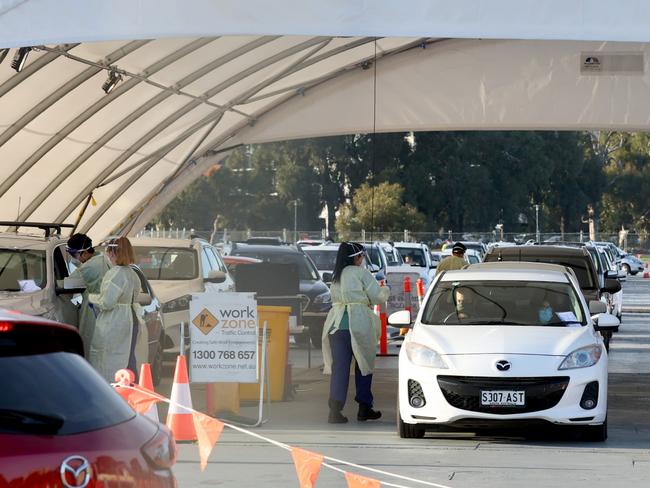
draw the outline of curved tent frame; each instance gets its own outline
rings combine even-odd
[[[392,2],[379,0],[369,10],[364,3],[307,2],[296,17],[309,16],[292,28],[279,17],[292,11],[286,0],[250,16],[251,9],[262,2],[197,1],[191,14],[172,0],[133,2],[116,1],[102,11],[100,2],[6,0],[0,3],[0,60],[0,117],[0,205],[5,219],[75,223],[81,210],[85,210],[79,229],[96,237],[118,232],[136,232],[160,212],[174,196],[238,145],[316,136],[377,131],[477,129],[602,129],[647,130],[650,126],[647,65],[648,49],[640,27],[640,4],[627,1],[627,30],[596,25],[595,13],[614,15],[607,2],[595,2],[595,12],[564,8],[564,12],[581,21],[579,30],[570,31],[565,18],[557,23],[544,6],[546,35],[539,34],[540,24],[525,13],[526,2],[491,2],[512,8],[509,18],[499,20],[477,0],[465,19],[447,2],[411,1],[409,13],[396,12]],[[9,65],[19,46],[33,46],[23,70],[17,73]],[[124,78],[108,95],[101,88],[111,70]],[[530,28],[526,37],[506,22],[521,20]],[[433,4],[449,15],[444,26],[430,8]],[[404,17],[410,22],[396,26],[390,20]],[[488,18],[477,25],[477,11]],[[598,67],[585,61],[598,58]],[[19,30],[28,21],[33,28]]]

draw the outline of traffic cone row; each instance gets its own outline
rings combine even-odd
[[[186,362],[184,356],[178,356],[170,400],[170,404],[166,424],[171,431],[176,441],[197,441],[197,436],[193,420],[191,395]],[[135,374],[126,368],[116,372],[115,381],[118,385],[117,392],[126,399],[132,390],[118,387],[134,385]],[[144,389],[154,392],[151,366],[145,362],[141,367],[138,385]],[[157,406],[153,403],[143,415],[159,423]]]
[[[411,284],[410,277],[406,276],[403,283],[404,303],[404,309],[409,311],[412,315],[411,292]],[[400,335],[403,336],[407,334],[409,330],[408,328],[400,328]]]
[[[147,363],[143,363],[141,366],[139,381],[139,386],[150,391],[154,391],[153,381],[152,376],[150,365]],[[159,418],[157,406],[156,404],[152,404],[149,409],[143,414],[154,421],[159,422]]]
[[[416,289],[419,307],[421,308],[422,306],[423,301],[425,293],[423,280],[420,277],[416,282]]]
[[[387,330],[388,322],[386,304],[385,302],[374,306],[374,310],[375,314],[379,316],[380,320],[381,327],[380,338],[380,355],[387,355]],[[386,282],[382,279],[380,282],[380,286],[384,287]]]
[[[167,418],[166,425],[172,432],[176,441],[193,441],[197,440],[197,436],[193,420],[191,395],[186,362],[184,356],[178,355],[176,367],[170,400],[171,401]]]

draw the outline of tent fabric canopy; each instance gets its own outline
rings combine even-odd
[[[643,2],[621,2],[629,6],[625,16],[605,2],[586,2],[569,7],[550,1],[563,16],[535,4],[539,15],[534,18],[525,11],[533,2],[470,2],[476,9],[453,7],[451,2],[431,1],[393,2],[275,2],[271,10],[261,2],[197,1],[191,5],[169,0],[130,2],[0,0],[0,67],[0,206],[4,219],[74,223],[85,208],[79,229],[98,239],[114,232],[137,232],[179,192],[239,144],[336,134],[384,131],[472,129],[649,129],[650,105],[648,98],[647,49],[640,23],[647,8]],[[10,66],[17,47],[34,46],[19,74]],[[596,22],[595,14],[617,15],[628,26],[619,30]],[[123,78],[108,95],[101,89],[111,70]],[[511,7],[511,12],[498,20],[487,4]],[[572,20],[580,29],[570,30]]]

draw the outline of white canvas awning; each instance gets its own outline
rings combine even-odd
[[[597,129],[648,130],[650,123],[648,31],[644,21],[650,8],[645,2],[593,2],[467,1],[376,1],[268,2],[143,0],[139,1],[0,0],[0,48],[11,48],[0,67],[0,218],[74,223],[92,192],[96,205],[88,205],[79,228],[98,238],[125,228],[136,231],[158,213],[182,189],[239,144],[336,134],[383,131],[474,129]],[[17,47],[34,46],[20,74],[10,67]],[[112,68],[124,78],[108,96],[101,88]]]

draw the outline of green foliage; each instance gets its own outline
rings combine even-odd
[[[343,204],[341,208],[341,214],[336,224],[337,233],[342,236],[347,236],[352,232],[357,232],[363,229],[371,231],[379,230],[389,232],[397,232],[406,229],[417,231],[424,231],[426,222],[425,216],[419,212],[412,205],[403,203],[404,188],[400,184],[384,182],[374,186],[364,183],[355,191],[351,204]]]
[[[540,204],[540,230],[575,232],[587,226],[583,223],[589,204],[595,209],[603,231],[615,232],[623,226],[629,230],[646,229],[650,212],[650,201],[646,188],[650,189],[650,135],[610,132],[450,132],[414,133],[350,135],[248,146],[234,151],[211,176],[202,177],[173,201],[159,218],[161,225],[209,230],[218,215],[220,228],[269,230],[294,227],[294,201],[298,201],[297,227],[301,230],[319,230],[324,226],[318,215],[326,206],[331,227],[343,233],[364,229],[371,231],[431,231],[442,229],[455,231],[489,231],[502,222],[507,232],[535,232],[535,204]]]

